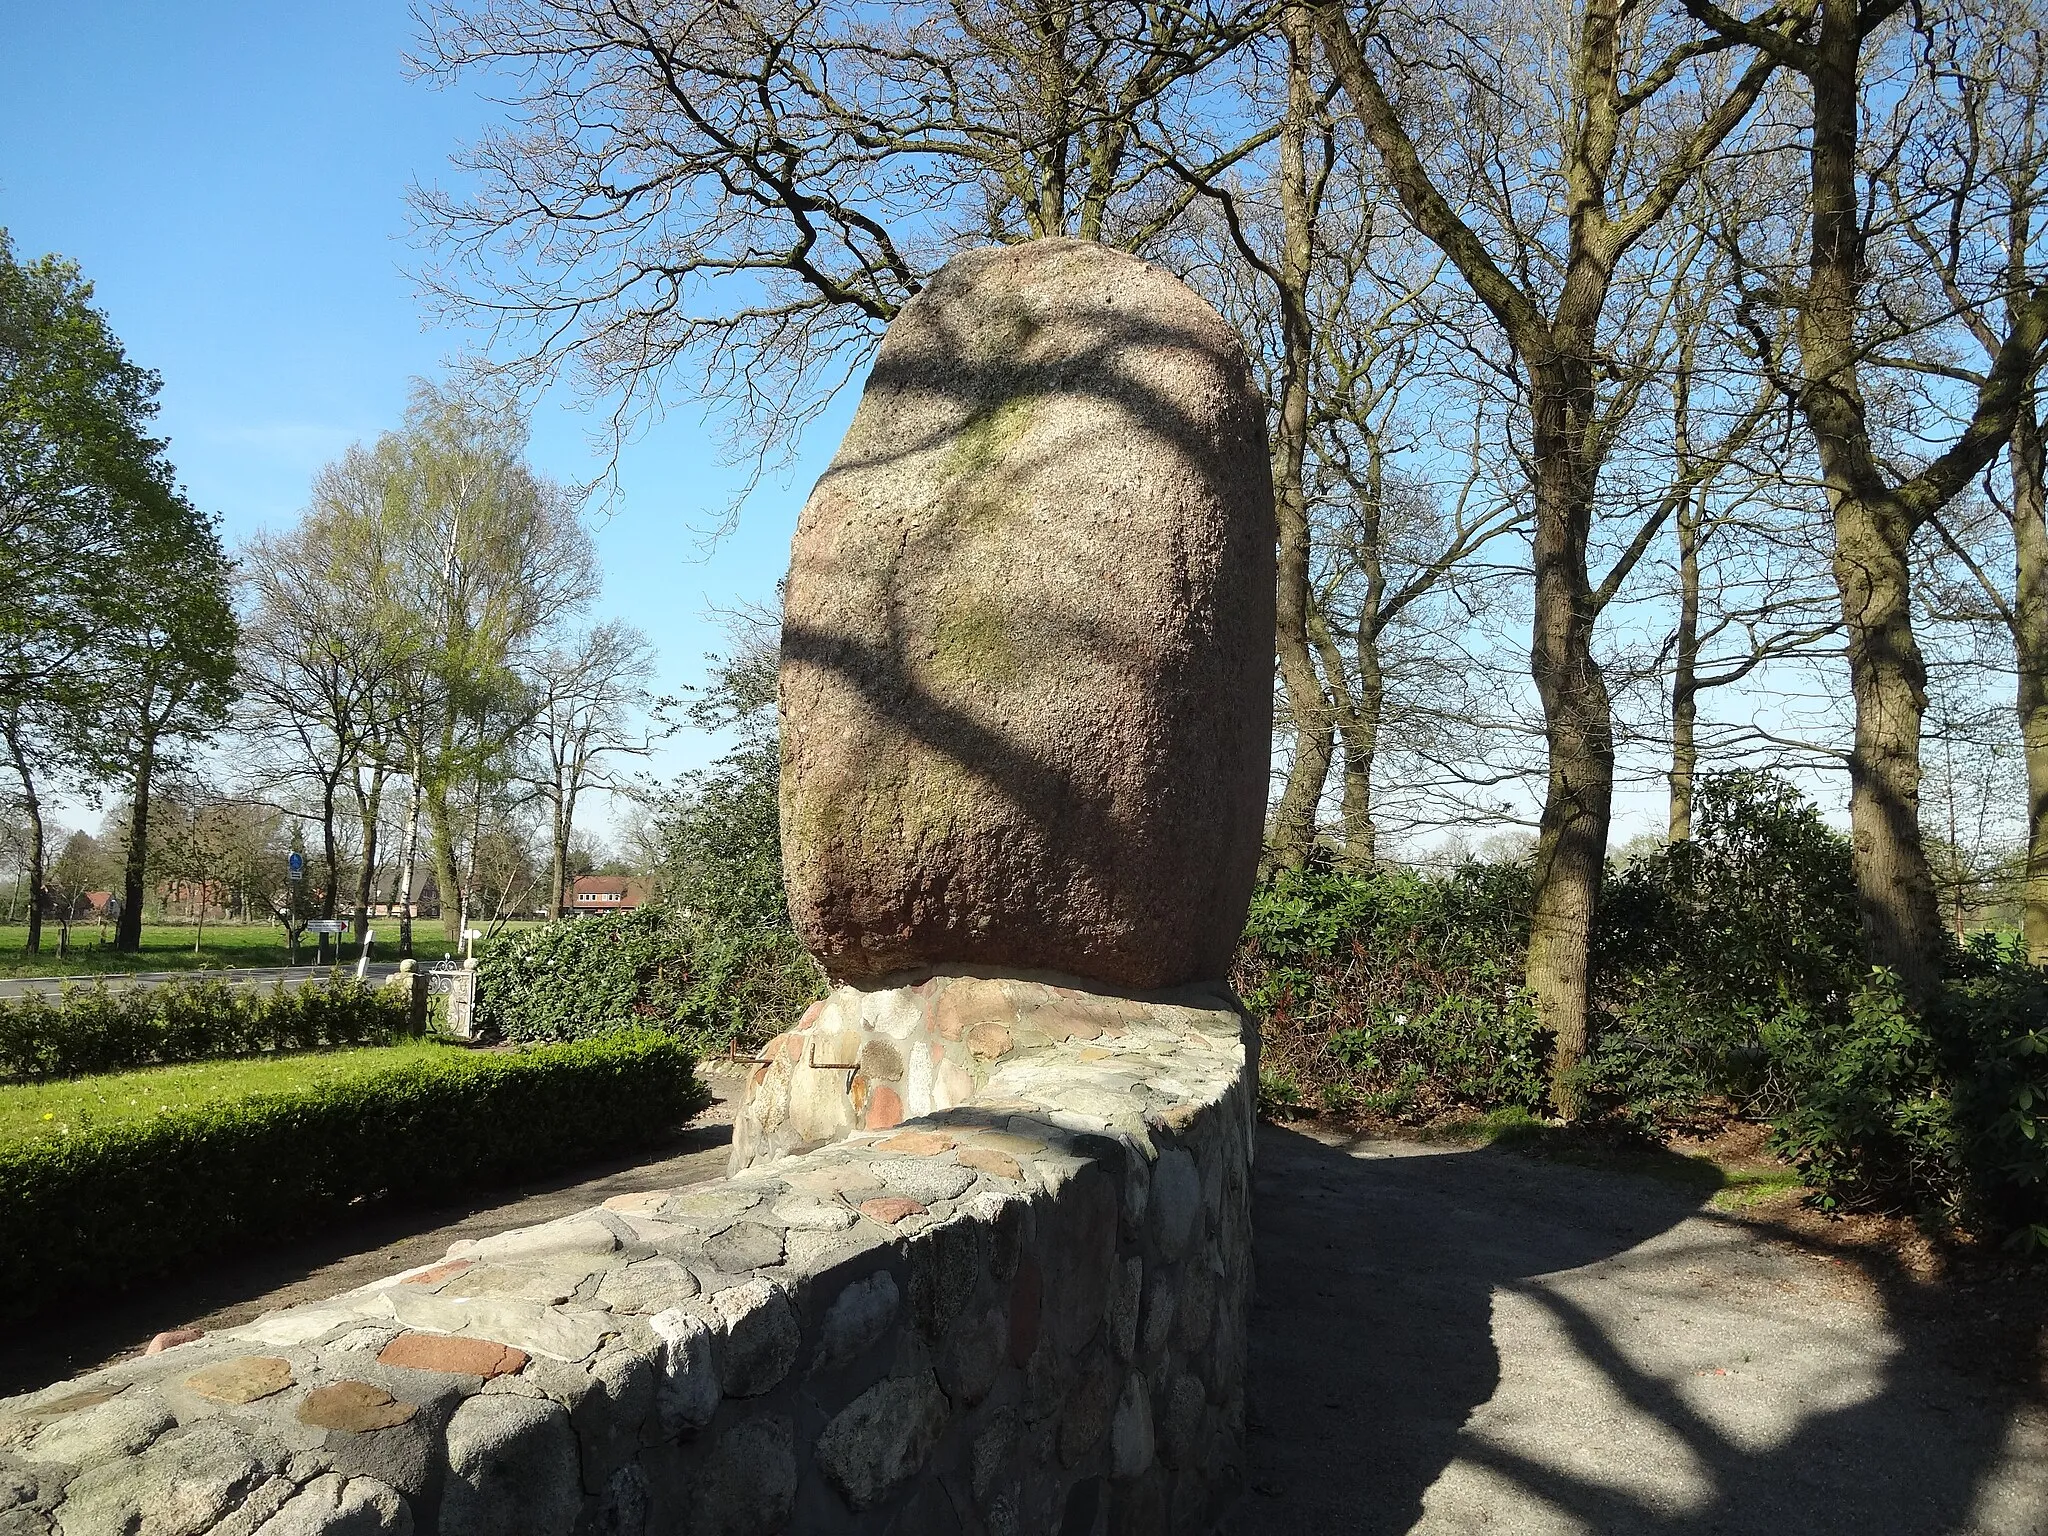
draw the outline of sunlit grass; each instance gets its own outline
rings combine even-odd
[[[256,1094],[295,1092],[322,1081],[365,1075],[406,1062],[444,1054],[452,1048],[426,1041],[395,1046],[343,1049],[181,1065],[42,1084],[0,1086],[0,1148],[44,1137],[59,1137]]]

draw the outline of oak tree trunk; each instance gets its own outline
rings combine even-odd
[[[1291,7],[1283,17],[1290,58],[1288,122],[1280,144],[1280,195],[1283,216],[1282,249],[1275,273],[1282,315],[1282,370],[1273,446],[1275,507],[1278,530],[1276,608],[1276,639],[1283,698],[1295,742],[1286,782],[1275,816],[1268,850],[1271,865],[1288,870],[1304,866],[1315,846],[1318,810],[1333,758],[1334,717],[1314,664],[1309,634],[1311,539],[1303,477],[1307,446],[1311,331],[1306,299],[1313,235],[1304,142],[1313,104],[1308,65],[1310,42],[1306,18]]]
[[[1552,1104],[1561,1119],[1575,1119],[1584,1107],[1573,1077],[1589,1042],[1589,952],[1604,868],[1612,800],[1615,760],[1609,695],[1592,647],[1597,611],[1587,569],[1592,489],[1577,434],[1591,413],[1590,375],[1585,380],[1535,381],[1532,390],[1536,508],[1531,672],[1543,707],[1549,767],[1536,859],[1526,979],[1540,1023],[1553,1034]],[[1557,367],[1564,374],[1582,371],[1567,361]]]
[[[1357,871],[1371,870],[1376,860],[1376,825],[1373,812],[1373,772],[1384,706],[1384,677],[1376,630],[1368,618],[1360,617],[1354,681],[1342,729],[1342,817],[1344,841],[1340,859],[1341,866]]]
[[[124,860],[122,906],[116,925],[116,949],[131,954],[139,950],[148,842],[148,826],[154,763],[154,738],[145,733],[135,765],[129,836]]]
[[[1676,627],[1671,707],[1673,732],[1669,787],[1667,841],[1675,845],[1692,838],[1692,810],[1697,757],[1695,738],[1697,707],[1697,665],[1699,649],[1700,578],[1699,571],[1699,515],[1696,501],[1690,496],[1679,509],[1675,522],[1679,549],[1679,613]]]
[[[1815,441],[1834,526],[1833,567],[1846,634],[1855,722],[1850,762],[1852,865],[1869,960],[1896,973],[1912,998],[1923,998],[1934,981],[1941,947],[1939,909],[1919,827],[1920,741],[1926,701],[1926,669],[1913,629],[1908,554],[1916,520],[1880,464],[1870,441],[1859,379],[1863,230],[1857,161],[1860,101],[1861,17],[1857,0],[1824,0],[1812,68],[1812,245],[1808,289],[1798,317],[1803,378],[1799,404]]]
[[[1850,813],[1854,881],[1870,959],[1895,971],[1911,996],[1924,996],[1934,980],[1941,950],[1941,928],[1935,888],[1920,831],[1921,737],[1926,702],[1926,669],[1911,620],[1908,550],[1912,528],[1893,497],[1848,495],[1836,500],[1834,569],[1846,631],[1854,713]]]
[[[2030,962],[2048,965],[2048,475],[2044,475],[2044,442],[2033,402],[2029,400],[2017,420],[2010,443],[2016,571],[2013,623],[2016,657],[2017,701],[2028,790],[2027,847],[2022,889],[2022,933]]]

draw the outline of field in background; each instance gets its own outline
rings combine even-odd
[[[196,954],[194,926],[145,924],[138,953],[125,954],[113,949],[111,923],[102,946],[98,924],[73,924],[70,952],[61,962],[56,955],[57,929],[54,923],[45,925],[42,952],[33,958],[25,953],[26,926],[0,924],[0,977],[115,974],[127,972],[284,966],[293,963],[281,929],[269,924],[208,924]],[[446,937],[438,918],[415,921],[414,953],[428,965],[457,950],[455,942]],[[373,920],[373,960],[391,960],[397,957],[397,921]],[[311,935],[302,937],[298,964],[313,964],[317,951]],[[342,935],[344,958],[351,964],[359,951],[348,935]],[[510,930],[537,925],[531,922],[508,924]],[[480,953],[490,941],[478,941]]]

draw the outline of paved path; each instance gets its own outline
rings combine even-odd
[[[0,1001],[36,994],[55,996],[68,984],[88,987],[102,982],[111,990],[158,986],[173,982],[217,979],[239,988],[283,983],[289,986],[310,980],[327,980],[332,973],[331,967],[311,966],[175,970],[169,971],[88,973],[40,977],[19,977],[0,979]],[[397,962],[372,962],[366,969],[366,979],[378,983],[397,972]],[[354,976],[355,960],[349,959],[339,966],[344,975]]]
[[[1252,1329],[1250,1490],[1235,1519],[1235,1536],[1365,1536],[1369,1533],[1730,1533],[2039,1536],[2048,1531],[2048,1409],[2042,1389],[2043,1288],[2037,1280],[1964,1294],[1923,1294],[1911,1281],[1803,1250],[1652,1179],[1538,1162],[1509,1152],[1440,1149],[1388,1142],[1329,1143],[1287,1127],[1262,1128],[1255,1212],[1259,1286]]]

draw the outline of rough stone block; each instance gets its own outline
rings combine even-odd
[[[1142,988],[1225,974],[1254,880],[1266,800],[1275,529],[1262,405],[1241,343],[1211,307],[1163,269],[1087,241],[1047,240],[968,253],[948,263],[890,326],[845,443],[804,507],[793,545],[782,638],[782,827],[791,909],[800,933],[835,978],[876,978],[921,963],[1040,967]]]

